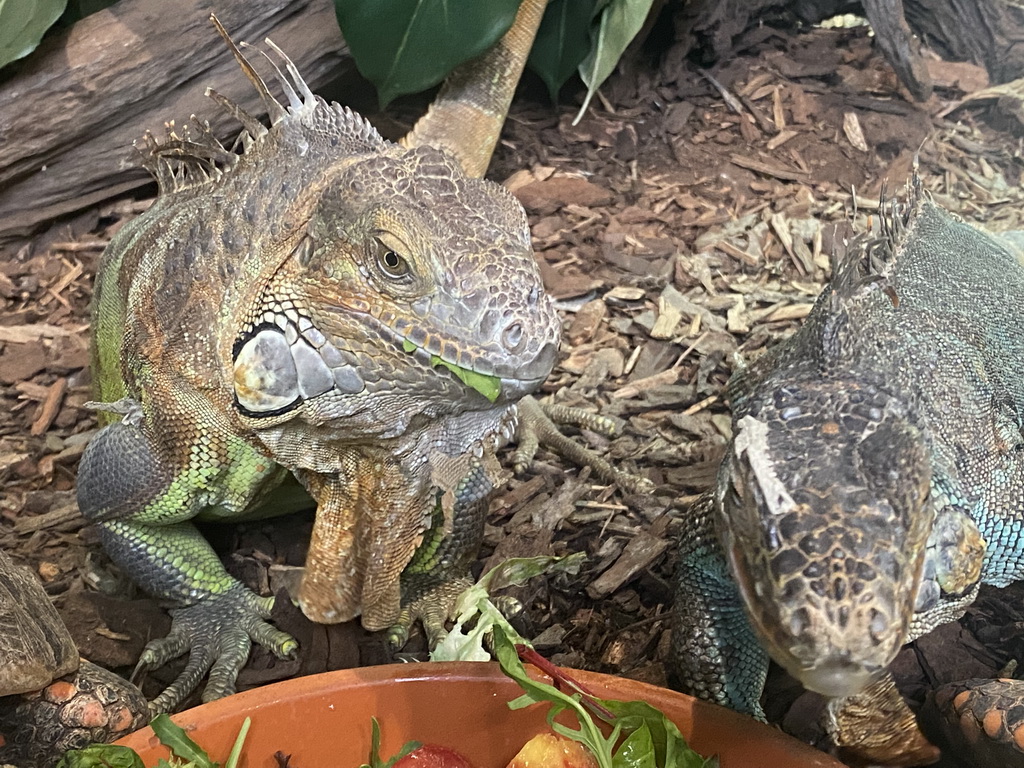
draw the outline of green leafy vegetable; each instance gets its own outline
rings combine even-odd
[[[160,714],[153,719],[150,724],[159,741],[171,751],[172,757],[170,761],[160,758],[155,768],[220,768],[220,764],[212,760],[207,753],[193,741],[181,727],[177,725],[165,714]],[[144,763],[137,753],[129,747],[109,744],[92,744],[83,749],[67,751],[57,764],[57,768],[144,768]],[[237,768],[245,739],[251,724],[251,718],[245,717],[224,768]]]
[[[410,741],[405,743],[398,753],[385,762],[380,756],[380,744],[381,740],[379,723],[375,717],[371,717],[371,747],[368,762],[358,768],[391,768],[398,760],[422,746],[421,742],[415,741]]]
[[[57,768],[144,768],[144,763],[137,753],[130,748],[111,744],[91,744],[82,749],[67,751],[57,764]]]
[[[610,738],[605,738],[596,722],[580,703],[580,694],[567,695],[548,684],[536,681],[527,674],[515,646],[501,627],[493,627],[494,642],[494,652],[503,672],[517,682],[524,691],[523,695],[508,703],[510,709],[520,709],[545,700],[551,704],[547,714],[547,721],[552,730],[561,735],[582,743],[594,754],[600,768],[613,768],[612,749],[621,732],[621,727],[614,727]],[[578,719],[579,727],[575,729],[555,722],[555,717],[567,708],[574,711]]]
[[[491,655],[484,645],[485,637],[495,625],[502,627],[507,636],[513,637],[516,642],[527,643],[525,639],[518,635],[501,612],[490,600],[489,592],[508,586],[523,584],[531,578],[544,573],[563,572],[573,574],[577,573],[585,557],[584,553],[575,553],[565,557],[547,557],[513,558],[506,560],[482,576],[478,582],[461,593],[456,602],[453,612],[457,618],[453,628],[431,653],[431,661],[490,661]]]
[[[579,72],[588,89],[586,97],[574,121],[577,124],[587,109],[592,98],[603,83],[612,72],[629,44],[641,29],[652,6],[654,0],[605,0],[597,26],[591,31],[592,45],[589,53],[580,65]]]
[[[521,0],[352,0],[335,0],[336,15],[344,37],[360,72],[376,85],[383,107],[398,95],[421,91],[436,85],[456,66],[485,52],[506,32],[513,22]]]
[[[68,0],[0,0],[0,67],[10,62],[28,55],[37,47],[47,29],[55,23],[65,9]]]
[[[556,733],[580,742],[593,752],[600,768],[718,768],[718,758],[705,758],[690,749],[679,730],[660,710],[640,701],[623,702],[599,699],[530,649],[517,647],[500,626],[494,626],[494,651],[504,673],[518,682],[526,693],[508,704],[513,709],[523,708],[537,702],[548,701],[551,705],[546,717],[550,726]],[[524,650],[532,663],[540,665],[562,685],[573,689],[573,693],[565,693],[552,685],[530,678],[519,656]],[[576,714],[579,725],[576,729],[554,722],[554,718],[567,708]],[[613,727],[606,738],[594,719],[595,715]],[[627,738],[616,748],[617,743],[624,733]]]
[[[481,374],[448,362],[437,356],[431,356],[431,366],[440,366],[448,369],[465,384],[480,393],[491,402],[495,402],[501,391],[501,383],[499,377]]]
[[[491,601],[489,592],[504,586],[524,583],[534,576],[555,571],[578,572],[584,554],[578,553],[564,558],[543,557],[510,559],[497,566],[459,596],[455,608],[456,626],[431,654],[431,660],[487,660],[490,656],[484,648],[484,634],[493,633],[493,652],[505,674],[517,682],[524,691],[523,695],[508,704],[513,710],[546,701],[551,705],[547,715],[548,724],[556,733],[582,743],[594,754],[600,768],[718,768],[717,758],[704,758],[690,748],[678,728],[659,710],[645,702],[598,699],[563,671],[533,651]],[[559,687],[534,679],[528,675],[521,656],[557,681]],[[578,727],[573,728],[554,721],[566,709],[575,713]],[[605,736],[595,717],[611,726],[610,736]]]
[[[442,367],[447,369],[467,386],[477,391],[493,403],[501,393],[501,379],[495,376],[481,374],[446,361],[435,355],[431,355],[430,362],[433,367]],[[406,339],[403,342],[403,350],[410,354],[418,349],[414,343]]]
[[[624,739],[618,751],[613,757],[613,764],[616,768],[628,766],[635,768],[657,768],[656,757],[650,730],[647,725],[643,724]]]
[[[151,721],[150,725],[161,743],[169,749],[178,758],[196,768],[217,768],[218,764],[211,760],[205,751],[194,742],[181,727],[176,724],[165,714],[159,714]],[[243,726],[243,731],[248,731],[248,717],[246,722]]]

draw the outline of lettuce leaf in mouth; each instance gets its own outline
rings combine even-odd
[[[431,355],[430,362],[433,367],[441,366],[447,369],[467,386],[477,391],[493,403],[501,393],[501,383],[499,377],[481,374],[446,361],[436,355]],[[419,348],[409,340],[403,340],[403,348],[405,352],[412,353]]]

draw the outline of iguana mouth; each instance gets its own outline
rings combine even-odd
[[[430,366],[435,367],[442,367],[447,369],[467,386],[475,390],[488,399],[491,403],[495,402],[501,393],[501,379],[496,376],[482,374],[448,361],[437,355],[430,354]],[[407,339],[403,343],[403,351],[412,354],[421,349]]]
[[[295,409],[305,401],[332,391],[341,394],[360,394],[365,388],[364,377],[347,355],[338,350],[308,317],[293,308],[281,311],[265,311],[258,322],[238,336],[233,349],[233,382],[237,408],[245,415],[258,418],[278,416]],[[505,377],[472,369],[453,361],[443,352],[451,344],[433,343],[443,351],[439,354],[410,340],[388,325],[378,320],[374,323],[385,337],[390,337],[403,351],[431,368],[442,368],[494,405],[505,394],[505,401],[512,401],[536,389],[548,375],[556,353],[553,345],[546,346],[539,357],[524,365],[526,374],[534,368],[539,375],[535,377]]]

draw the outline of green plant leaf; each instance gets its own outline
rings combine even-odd
[[[603,707],[615,715],[615,722],[621,724],[623,731],[628,733],[642,728],[647,730],[655,757],[655,764],[667,768],[718,768],[718,757],[705,758],[690,748],[679,728],[658,709],[644,701],[599,700]]]
[[[457,66],[489,49],[510,28],[521,0],[368,0],[335,0],[336,15],[343,34],[359,71],[377,86],[382,106],[386,106],[395,96],[421,91],[436,85]]]
[[[379,723],[375,717],[371,717],[371,747],[367,763],[362,764],[359,768],[391,768],[398,760],[419,748],[422,744],[417,741],[407,741],[398,752],[385,762],[380,755],[381,732]]]
[[[524,691],[523,695],[508,703],[510,709],[521,709],[537,702],[548,702],[550,706],[547,715],[548,725],[557,733],[585,745],[593,754],[600,768],[613,768],[612,748],[618,738],[621,729],[616,725],[609,737],[605,738],[593,718],[580,702],[580,694],[569,695],[560,691],[553,686],[530,677],[518,655],[515,646],[498,624],[493,629],[493,650],[504,674],[516,681]],[[565,709],[572,710],[576,715],[579,727],[575,729],[553,721]]]
[[[577,70],[591,48],[590,28],[599,0],[552,0],[547,7],[528,59],[529,67],[540,76],[547,86],[552,102],[556,102],[560,88]]]
[[[152,720],[150,725],[161,743],[169,749],[176,757],[192,763],[198,768],[218,768],[218,764],[210,759],[207,753],[193,741],[181,727],[176,724],[165,714],[161,713]]]
[[[68,0],[0,0],[0,67],[10,62],[28,55],[37,47],[47,29],[55,23],[64,10]]]
[[[247,716],[244,720],[225,764],[225,768],[237,768],[245,740],[251,724],[251,718]]]
[[[66,751],[57,764],[57,768],[144,768],[144,763],[137,753],[130,748],[111,744],[91,744],[82,749]]]
[[[650,729],[644,724],[625,738],[613,756],[613,768],[658,768]]]
[[[579,67],[580,75],[588,89],[584,102],[574,121],[578,123],[598,89],[613,71],[626,48],[642,27],[654,0],[611,0],[602,8],[596,28],[592,28],[592,46],[590,52]]]
[[[480,393],[492,403],[496,401],[501,391],[501,383],[499,377],[481,374],[445,361],[437,356],[431,356],[431,365],[440,366],[448,369],[466,385]]]

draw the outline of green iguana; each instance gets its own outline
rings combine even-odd
[[[734,434],[719,473],[715,492],[696,509],[681,540],[674,655],[684,686],[700,696],[764,718],[759,700],[770,655],[808,688],[831,698],[827,722],[839,744],[872,761],[909,765],[932,761],[938,755],[918,731],[886,668],[905,643],[962,614],[982,584],[1005,585],[1024,576],[1024,322],[1024,265],[1013,247],[941,210],[915,187],[907,206],[893,206],[881,238],[856,241],[799,332],[735,375],[729,385]]]
[[[536,269],[525,211],[504,188],[469,176],[452,156],[423,144],[445,133],[458,145],[462,123],[438,130],[451,103],[432,110],[403,147],[386,141],[359,115],[312,95],[287,57],[272,45],[288,73],[277,73],[289,104],[281,106],[221,28],[242,68],[257,88],[271,117],[270,129],[216,93],[210,95],[243,123],[239,154],[224,147],[198,122],[159,141],[147,136],[147,165],[161,185],[155,205],[119,232],[101,259],[94,299],[95,376],[101,408],[123,416],[94,437],[81,460],[77,494],[83,515],[97,524],[105,550],[143,589],[173,604],[171,634],[148,645],[139,664],[150,668],[189,651],[186,669],[152,704],[156,710],[173,709],[209,673],[204,700],[229,694],[253,640],[286,657],[296,641],[267,622],[273,598],[258,596],[230,576],[191,521],[195,518],[224,520],[289,511],[275,490],[292,473],[316,501],[317,511],[298,602],[311,620],[333,624],[359,616],[368,629],[394,628],[399,643],[412,620],[421,619],[432,643],[442,635],[451,582],[463,578],[481,536],[486,498],[502,476],[493,452],[519,432],[530,447],[553,434],[537,403],[527,398],[548,377],[558,350],[561,325]],[[545,1],[528,0],[512,29],[521,51],[509,53],[507,39],[492,54],[506,78],[494,89],[493,68],[484,67],[482,106],[461,121],[484,127],[489,147],[474,132],[465,146],[489,156]],[[449,100],[464,106],[479,94],[463,82],[448,89]],[[469,169],[479,175],[487,164],[478,160]]]

